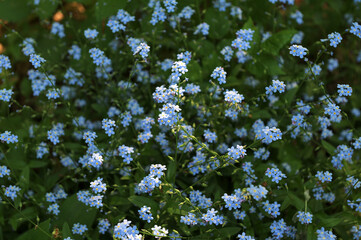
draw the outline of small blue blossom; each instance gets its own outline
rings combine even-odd
[[[223,67],[216,67],[213,71],[211,75],[212,78],[216,80],[218,80],[219,84],[223,84],[226,83],[226,74],[228,74],[224,71]]]
[[[20,187],[12,185],[9,185],[9,186],[5,188],[5,193],[4,191],[5,196],[10,198],[14,201],[17,196],[18,192],[22,189]]]
[[[11,65],[9,57],[1,54],[0,57],[0,73],[2,73],[3,69],[10,69],[11,67]]]
[[[202,33],[202,35],[207,36],[209,33],[209,25],[206,23],[202,23],[197,26],[195,31],[194,34],[197,34]]]
[[[296,12],[291,14],[290,17],[292,19],[297,20],[295,21],[299,24],[303,24],[303,15],[300,11],[296,10]]]
[[[46,62],[46,60],[38,55],[36,54],[31,54],[30,56],[30,60],[29,60],[31,64],[35,67],[33,68],[37,68],[40,67],[42,63]]]
[[[99,32],[95,29],[89,29],[89,28],[84,31],[84,36],[88,39],[95,39],[97,37],[98,33]]]
[[[139,215],[141,219],[148,222],[149,224],[153,219],[153,218],[152,214],[150,210],[152,208],[145,206],[144,206],[139,210],[138,211]]]
[[[352,92],[352,88],[349,85],[345,84],[337,84],[337,85],[339,96],[351,96]]]
[[[333,234],[332,231],[326,231],[323,226],[322,228],[321,228],[316,231],[317,235],[317,239],[320,240],[335,240],[337,239],[336,235]]]
[[[184,7],[180,13],[178,15],[179,18],[183,18],[187,20],[189,20],[191,17],[195,12],[195,10],[188,6]]]
[[[64,28],[65,27],[61,24],[57,22],[54,22],[52,25],[51,32],[52,34],[57,35],[61,38],[65,37]]]
[[[361,38],[361,25],[360,25],[356,22],[351,23],[354,25],[352,26],[351,27],[350,33],[354,34],[355,35],[360,38]]]
[[[85,224],[83,225],[79,223],[75,223],[72,228],[73,235],[74,234],[83,235],[85,232],[86,231],[88,230],[87,226]]]
[[[325,172],[317,171],[317,174],[315,175],[322,183],[327,182],[331,182],[332,180],[332,173],[331,173],[327,171]]]
[[[328,35],[328,40],[330,41],[330,45],[334,47],[338,47],[336,46],[342,41],[342,37],[340,33],[336,32],[329,34]]]
[[[18,136],[15,135],[10,132],[12,131],[5,131],[4,133],[0,134],[0,141],[5,142],[9,144],[10,143],[17,143],[18,141]]]
[[[115,134],[114,129],[116,127],[115,122],[114,120],[108,119],[103,119],[102,122],[102,127],[105,131],[105,133],[109,136],[111,136]]]
[[[237,237],[239,240],[254,240],[256,239],[251,236],[246,235],[246,234],[244,231],[242,234],[238,234]]]
[[[303,224],[308,224],[312,223],[312,219],[313,215],[311,213],[307,212],[298,211],[297,213],[297,217],[300,223]]]
[[[13,94],[14,93],[12,89],[6,90],[8,89],[1,89],[0,92],[0,100],[7,102],[9,102],[10,101]]]
[[[224,47],[221,51],[222,56],[223,55],[225,60],[228,61],[230,61],[232,58],[234,52],[230,46],[228,46]]]
[[[139,53],[144,60],[148,57],[148,54],[150,50],[150,47],[145,43],[143,42],[139,44],[139,45],[133,53],[133,55],[135,55]]]
[[[73,44],[75,45],[72,45],[70,49],[68,50],[68,54],[72,56],[75,60],[79,60],[81,56],[81,48],[77,45]]]
[[[308,50],[305,48],[299,45],[293,45],[288,49],[290,49],[290,53],[291,55],[300,57],[301,59],[307,54]]]
[[[265,175],[270,178],[271,178],[272,182],[280,183],[278,182],[284,178],[286,178],[286,175],[281,172],[278,168],[268,168],[266,171]]]
[[[46,95],[48,99],[56,99],[60,98],[59,90],[57,89],[49,89],[47,94]]]

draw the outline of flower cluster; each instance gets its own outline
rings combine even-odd
[[[116,127],[115,122],[114,120],[108,119],[103,119],[102,122],[102,127],[105,131],[105,133],[109,136],[113,135],[114,133],[115,135],[114,128]]]
[[[300,57],[302,59],[307,54],[308,50],[305,48],[299,45],[292,45],[289,49],[291,55]]]
[[[139,210],[138,211],[139,215],[141,219],[148,222],[149,223],[154,219],[150,210],[152,208],[145,206],[144,206]]]
[[[352,92],[352,88],[349,85],[345,84],[339,84],[337,85],[339,96],[351,96]]]
[[[313,215],[311,213],[307,212],[298,211],[297,213],[297,217],[300,223],[303,224],[308,224],[312,223],[312,219]]]
[[[75,223],[72,228],[73,235],[74,234],[83,235],[88,229],[86,225],[85,224]]]
[[[18,136],[11,133],[11,131],[5,131],[5,132],[0,134],[0,141],[5,142],[9,144],[10,143],[17,143],[18,141]]]
[[[0,73],[2,73],[3,69],[10,69],[11,67],[11,65],[9,57],[4,55],[0,54]]]
[[[337,47],[338,44],[341,43],[342,39],[342,37],[340,33],[336,32],[329,34],[328,37],[329,42],[330,40],[330,45],[334,47]]]
[[[226,82],[226,74],[228,74],[224,71],[223,67],[216,67],[213,71],[211,75],[212,78],[216,80],[218,80],[219,84],[225,84]]]
[[[35,54],[31,54],[30,56],[30,60],[29,60],[31,64],[35,67],[33,68],[37,68],[41,67],[41,64],[47,61],[39,55]]]
[[[272,182],[280,183],[278,182],[284,178],[286,178],[286,175],[281,172],[278,168],[268,168],[266,171],[265,175],[270,178],[271,178]]]

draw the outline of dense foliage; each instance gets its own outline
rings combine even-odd
[[[357,98],[361,91],[360,79],[361,69],[361,1],[323,0],[245,0],[241,1],[219,0],[77,0],[2,0],[0,4],[0,183],[0,239],[198,239],[359,239],[361,235],[360,153],[361,143],[361,101]]]

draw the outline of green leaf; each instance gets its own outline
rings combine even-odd
[[[287,29],[274,34],[269,38],[262,44],[262,48],[267,52],[273,55],[278,56],[281,48],[288,43],[289,43],[295,33],[297,33],[297,31],[292,29]]]
[[[0,19],[5,20],[13,22],[19,22],[23,20],[29,16],[31,12],[31,8],[25,6],[29,3],[25,0],[17,0],[19,1],[11,0],[2,0],[4,1],[0,1]]]
[[[334,227],[338,225],[347,225],[349,221],[350,222],[353,221],[357,221],[357,218],[351,214],[346,212],[341,212],[331,215],[327,215],[323,213],[318,214],[317,213],[316,218],[320,220],[322,226],[327,227]]]
[[[117,13],[119,9],[123,9],[126,6],[127,2],[128,1],[118,0],[101,0],[96,2],[95,13],[98,22],[100,22],[104,19],[116,14]]]
[[[296,207],[298,209],[296,210],[300,210],[304,209],[304,201],[302,200],[297,196],[293,193],[292,192],[288,192],[288,196],[290,200],[290,204]]]
[[[40,168],[45,166],[49,163],[45,161],[33,160],[31,161],[30,162],[28,166],[31,168]]]
[[[311,240],[316,239],[316,234],[314,230],[313,225],[308,225],[307,228],[307,240]]]
[[[23,189],[27,189],[29,185],[30,172],[30,168],[28,166],[24,168],[23,169],[20,176],[19,181],[19,186]]]
[[[158,203],[148,197],[138,196],[132,195],[134,196],[132,196],[128,198],[130,202],[131,202],[138,207],[142,208],[140,207],[146,206],[151,207],[152,211],[155,211],[159,209],[159,207]]]
[[[175,178],[177,170],[177,163],[174,161],[169,161],[169,163],[167,169],[167,176],[168,182],[173,183],[175,182]]]
[[[51,17],[55,12],[56,8],[57,9],[59,2],[60,1],[45,1],[41,0],[39,3],[39,5],[37,5],[36,10],[37,13],[41,20],[42,19],[47,19]]]
[[[213,39],[220,39],[224,37],[228,32],[230,28],[230,22],[227,15],[223,12],[221,12],[213,8],[209,8],[206,13],[205,16],[205,22],[210,25],[209,26],[209,37]]]
[[[287,196],[286,196],[281,206],[281,209],[280,210],[282,211],[288,207],[291,203],[290,198]]]
[[[72,236],[71,231],[67,222],[65,222],[62,227],[62,234],[63,238],[71,237]]]
[[[12,226],[13,230],[16,230],[19,224],[20,224],[23,222],[27,221],[27,217],[28,219],[32,219],[36,217],[36,211],[34,207],[27,207],[19,213],[18,212],[12,216],[11,217],[9,221],[10,225]]]
[[[61,226],[66,222],[71,226],[75,223],[79,222],[79,223],[87,225],[89,228],[93,223],[97,212],[97,208],[91,208],[87,206],[83,203],[79,201],[78,200],[76,195],[74,194],[66,199],[60,206],[59,211],[60,209],[59,217],[58,215],[58,220],[55,221],[54,225]]]
[[[324,140],[321,140],[321,143],[322,145],[329,154],[332,155],[334,154],[336,149],[335,148],[335,147],[331,145],[331,144]]]
[[[187,66],[188,70],[188,73],[186,75],[192,83],[193,82],[198,82],[202,80],[202,70],[200,66],[197,62],[192,60],[192,62],[191,60]]]
[[[225,238],[229,238],[238,233],[241,229],[240,227],[227,227],[214,231],[220,236],[221,236]]]
[[[27,240],[31,239],[42,240],[47,240],[51,239],[51,233],[49,232],[50,226],[50,219],[47,220],[39,224],[39,226],[32,229],[28,231],[16,239],[19,240]]]

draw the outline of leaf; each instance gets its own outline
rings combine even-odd
[[[40,19],[46,19],[50,17],[54,14],[56,9],[57,9],[59,2],[60,1],[45,1],[41,0],[38,5],[37,4],[36,11]]]
[[[159,209],[159,207],[158,203],[151,199],[147,197],[139,196],[134,196],[134,195],[128,198],[130,202],[131,202],[138,207],[142,208],[140,207],[146,206],[151,207],[152,211],[155,211]]]
[[[329,154],[332,155],[334,154],[336,149],[331,144],[324,140],[321,140],[321,143],[322,145]]]
[[[205,22],[210,25],[209,26],[209,37],[213,39],[220,39],[224,37],[228,32],[230,28],[230,22],[228,18],[227,14],[224,13],[216,10],[213,8],[209,8],[206,13],[205,16]]]
[[[241,229],[240,227],[227,227],[220,229],[216,231],[220,237],[221,236],[227,238],[229,238],[238,233]]]
[[[70,237],[72,236],[71,231],[67,222],[65,222],[62,227],[62,234],[63,238]]]
[[[315,239],[316,234],[314,230],[313,225],[308,225],[307,228],[307,240],[311,240]]]
[[[346,212],[341,212],[331,215],[327,215],[323,213],[319,214],[316,215],[316,218],[320,220],[322,226],[327,227],[334,227],[338,225],[347,225],[349,221],[350,222],[353,221],[357,221],[357,218],[351,214]]]
[[[30,173],[30,169],[28,166],[24,168],[23,169],[20,176],[19,181],[19,185],[21,188],[26,190],[28,188],[29,184]]]
[[[175,178],[177,170],[177,163],[174,161],[169,161],[169,163],[167,169],[167,178],[169,183],[173,183],[175,182]]]
[[[267,52],[273,55],[278,56],[281,48],[288,43],[289,43],[295,33],[297,33],[297,31],[292,29],[287,29],[274,34],[269,38],[262,44],[262,48]]]
[[[104,19],[116,14],[117,13],[119,9],[123,9],[126,6],[127,2],[128,1],[118,0],[101,0],[96,2],[95,11],[95,15],[97,19],[98,22],[101,22],[101,20],[105,20]]]
[[[83,203],[77,200],[77,196],[74,194],[66,199],[61,205],[60,203],[60,209],[59,207],[60,212],[58,218],[59,219],[55,221],[54,225],[61,226],[66,222],[71,226],[75,223],[80,222],[78,223],[84,224],[90,227],[94,221],[97,212],[97,208],[92,208],[87,206]]]
[[[280,210],[282,211],[288,207],[291,203],[290,198],[287,196],[286,196],[281,206],[281,209]]]
[[[40,168],[45,166],[49,163],[45,161],[33,160],[31,161],[30,162],[28,166],[31,168]]]
[[[297,196],[291,192],[288,192],[288,196],[290,200],[290,204],[296,207],[298,209],[296,210],[300,210],[304,209],[304,201],[302,200]]]
[[[36,217],[36,211],[34,207],[28,207],[21,211],[21,213],[17,213],[12,216],[11,217],[9,221],[10,225],[12,226],[13,230],[16,230],[19,224],[20,224],[23,222],[27,221],[27,218],[31,219]]]
[[[35,228],[28,231],[16,239],[19,240],[27,240],[31,239],[42,240],[49,240],[51,237],[51,233],[49,232],[50,224],[50,219],[47,220],[39,224],[39,226]],[[47,233],[49,234],[46,234]]]
[[[291,106],[291,105],[294,100],[296,96],[296,94],[298,90],[297,88],[293,88],[291,89],[286,91],[285,95],[284,96],[287,101],[287,105],[290,106]]]
[[[29,16],[31,12],[31,8],[26,6],[29,4],[26,0],[17,0],[19,1],[11,0],[2,0],[4,1],[0,1],[0,19],[5,20],[13,22],[19,22],[23,20]]]
[[[195,61],[191,60],[187,66],[188,70],[187,74],[185,75],[189,78],[190,82],[198,82],[202,80],[202,70],[199,64]]]

